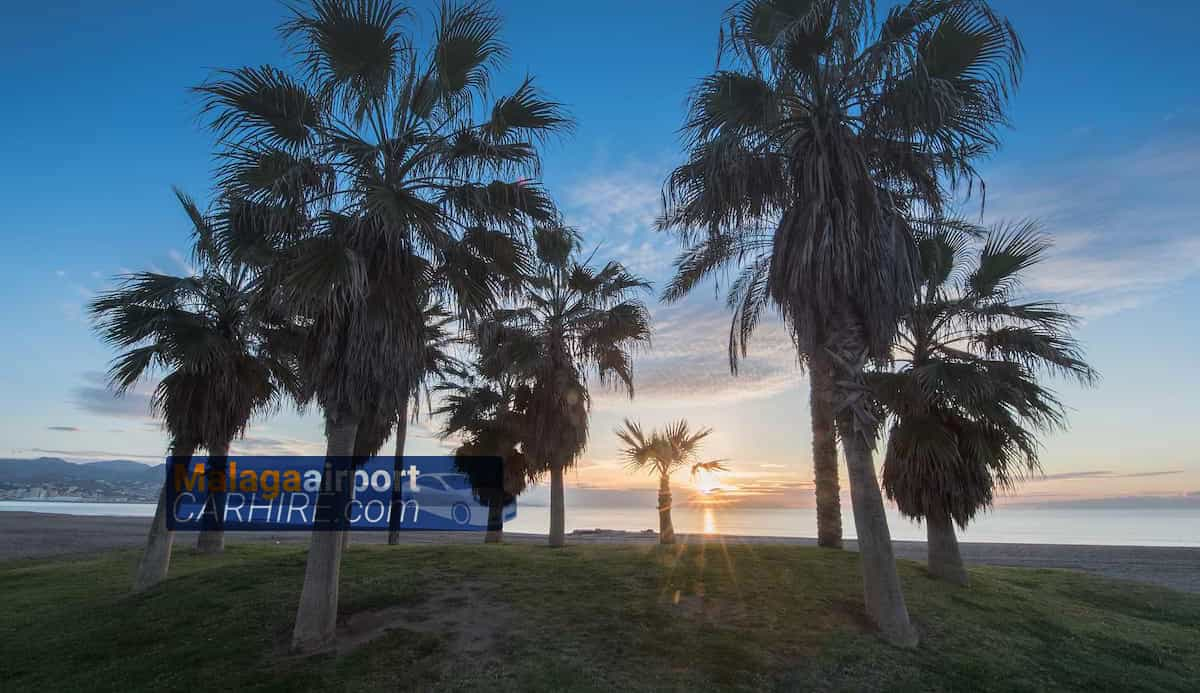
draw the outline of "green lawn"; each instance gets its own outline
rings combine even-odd
[[[337,656],[294,658],[285,651],[305,561],[303,549],[235,544],[223,558],[208,559],[177,552],[170,581],[139,597],[126,593],[136,553],[125,551],[85,559],[0,562],[0,688],[6,691],[145,690],[238,688],[367,690],[404,688],[498,690],[561,689],[590,690],[730,688],[932,690],[1194,690],[1200,678],[1200,596],[1052,570],[975,568],[968,590],[928,580],[918,564],[900,566],[911,612],[923,636],[918,651],[895,650],[875,639],[864,625],[856,554],[805,547],[738,545],[679,548],[579,546],[556,551],[538,546],[354,546],[344,564],[341,603],[350,641],[392,628]]]

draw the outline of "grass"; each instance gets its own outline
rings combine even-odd
[[[5,691],[211,689],[215,688],[373,690],[403,688],[477,690],[843,689],[848,690],[1193,690],[1200,677],[1200,596],[1052,570],[973,568],[971,588],[955,588],[929,579],[917,564],[902,562],[901,571],[911,611],[923,638],[916,652],[890,648],[871,635],[863,619],[857,554],[794,546],[578,546],[556,551],[538,546],[353,546],[344,564],[340,603],[349,641],[389,626],[379,637],[338,655],[297,658],[285,650],[305,562],[302,548],[234,544],[222,558],[206,558],[177,552],[170,581],[139,597],[127,593],[136,554],[127,550],[92,557],[0,563],[0,680]]]

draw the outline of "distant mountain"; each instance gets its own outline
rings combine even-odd
[[[163,479],[164,464],[150,465],[128,460],[110,460],[87,463],[71,463],[60,458],[43,457],[31,459],[0,458],[0,482],[31,484],[59,483],[77,481],[105,481],[113,483],[128,483],[158,481]]]
[[[1090,499],[1043,501],[1020,501],[1008,503],[1003,507],[1015,507],[1061,509],[1145,510],[1150,509],[1200,509],[1200,491],[1178,495],[1163,496],[1159,495],[1110,497]]]

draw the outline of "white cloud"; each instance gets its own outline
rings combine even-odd
[[[100,372],[90,371],[83,374],[85,383],[73,389],[73,399],[76,406],[85,411],[99,415],[147,419],[151,416],[151,399],[158,380],[138,382],[122,396],[118,396],[109,386],[107,376]]]
[[[1062,301],[1083,317],[1093,318],[1135,308],[1158,298],[1172,285],[1200,274],[1200,200],[1193,194],[1194,182],[1200,178],[1200,137],[1185,138],[1171,143],[1140,147],[1124,153],[1069,162],[1062,166],[1049,168],[1036,177],[1024,172],[1001,172],[991,178],[986,220],[1037,218],[1056,243],[1046,260],[1031,272],[1024,288]]]
[[[234,440],[230,447],[231,454],[240,455],[273,456],[319,456],[325,453],[325,445],[323,441],[312,441],[270,434],[269,429],[259,427],[244,438]]]
[[[652,348],[636,355],[634,371],[637,404],[651,406],[673,406],[684,400],[693,405],[717,404],[767,397],[800,385],[801,377],[794,346],[781,323],[774,319],[764,319],[750,343],[748,357],[739,361],[739,371],[736,377],[730,373],[728,356],[729,316],[722,304],[698,295],[695,299],[671,306],[652,305],[653,323]],[[593,388],[593,400],[598,408],[618,408],[628,406],[626,394]]]
[[[654,231],[654,222],[661,210],[661,185],[671,167],[666,162],[661,165],[632,160],[622,165],[587,174],[565,186],[562,201],[567,224],[576,228],[583,234],[587,252],[597,245],[604,260],[616,259],[633,271],[657,282],[668,275],[677,250],[669,236]]]
[[[730,374],[728,352],[730,316],[723,303],[709,291],[698,290],[695,297],[674,306],[658,305],[655,295],[645,297],[652,311],[652,347],[635,355],[635,384],[637,405],[671,406],[685,399],[691,404],[714,404],[771,396],[801,383],[793,345],[778,320],[764,319],[751,343],[750,356],[741,362],[737,378]],[[597,261],[616,259],[639,274],[655,282],[656,293],[673,272],[672,264],[680,249],[671,235],[654,231],[654,222],[661,209],[661,186],[672,164],[633,160],[583,175],[562,189],[565,220],[584,234],[586,251],[598,246]],[[593,386],[592,399],[598,408],[621,408],[629,406],[625,392],[608,390]]]
[[[179,250],[173,248],[168,251],[169,258],[175,262],[180,269],[186,274],[193,277],[196,273],[196,270],[192,265],[183,255]]]
[[[607,233],[620,233],[628,235],[651,230],[660,206],[660,189],[666,171],[643,163],[631,163],[620,168],[589,176],[567,187],[563,204],[574,219],[570,223],[582,225],[587,232],[594,229]]]

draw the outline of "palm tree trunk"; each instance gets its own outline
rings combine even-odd
[[[305,575],[294,627],[291,647],[294,652],[308,653],[323,649],[333,644],[335,638],[342,541],[341,532],[331,528],[343,511],[347,493],[323,486],[318,496],[316,518],[307,559]],[[351,461],[358,423],[358,419],[348,414],[333,415],[326,413],[327,452],[324,472],[326,480],[336,472],[352,471]]]
[[[918,637],[910,622],[898,574],[881,492],[877,479],[871,449],[861,433],[854,430],[853,416],[844,411],[838,418],[847,466],[858,545],[862,564],[864,591],[867,614],[880,630],[883,637],[892,644],[907,647],[916,647]]]
[[[968,577],[961,556],[953,524],[947,513],[939,512],[926,515],[928,557],[927,561],[928,571],[933,577],[964,586],[968,584]]]
[[[487,530],[485,536],[485,543],[501,543],[503,539],[504,494],[502,490],[493,490],[489,497]]]
[[[222,490],[214,491],[213,482],[225,476],[227,470],[229,441],[210,446],[206,473],[208,494],[202,519],[200,533],[197,538],[196,549],[198,553],[209,555],[224,553],[224,519],[228,487],[232,480],[226,479],[218,482]]]
[[[810,404],[817,522],[817,538],[819,547],[842,548],[843,544],[836,438],[834,424],[832,362],[822,349],[817,351],[809,359],[810,383]]]
[[[675,544],[675,538],[671,514],[672,498],[669,477],[663,473],[660,477],[660,487],[658,497],[658,507],[660,526],[659,536],[661,544]]]
[[[356,433],[353,456],[354,455],[355,470],[359,465],[364,464],[369,460],[371,453],[367,447],[367,443],[362,438],[366,432],[365,427],[360,426]],[[348,526],[342,533],[342,549],[344,553],[350,547],[351,543],[352,528]],[[352,483],[348,491],[347,502],[351,502],[355,499],[356,489]]]
[[[158,500],[155,513],[147,539],[147,543],[136,570],[133,588],[134,593],[146,590],[164,580],[168,574],[174,532],[168,529],[167,524],[167,489],[165,481]],[[171,455],[186,466],[194,452],[195,446],[190,444],[174,444]]]
[[[393,482],[389,522],[388,545],[396,545],[400,543],[400,538],[403,501],[402,495],[403,491],[400,474],[404,466],[404,456],[408,419],[408,400],[406,399],[400,406],[397,422],[396,435],[396,443],[393,472]]]
[[[565,545],[565,519],[564,496],[564,471],[562,463],[552,463],[550,470],[551,482],[549,546],[554,547],[561,547]]]
[[[348,525],[341,533],[341,541],[343,553],[347,551],[351,544],[351,537],[352,531]],[[353,501],[355,496],[355,489],[352,483],[347,493],[347,501]]]
[[[862,323],[850,310],[831,316],[832,328],[828,333],[828,354],[834,362],[833,383],[835,422],[845,455],[864,584],[864,596],[867,614],[880,630],[882,637],[893,645],[915,648],[919,637],[910,622],[898,574],[881,491],[874,465],[873,450],[879,424],[872,409],[869,389],[864,380],[868,352]]]

